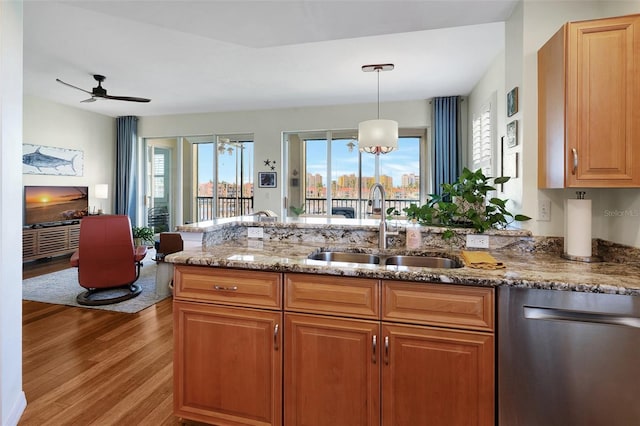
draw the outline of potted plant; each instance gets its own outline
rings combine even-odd
[[[154,239],[154,234],[153,230],[149,227],[137,227],[133,226],[132,229],[132,235],[134,240],[134,244],[137,246],[143,245],[146,243],[153,243]]]
[[[299,207],[293,206],[293,204],[290,208],[291,211],[293,215],[297,217],[305,212],[305,206],[303,205]]]
[[[492,229],[504,229],[514,221],[526,221],[531,219],[527,216],[509,212],[506,207],[506,200],[495,197],[487,198],[489,192],[496,190],[495,185],[502,184],[508,181],[511,177],[486,177],[479,168],[475,173],[465,168],[456,182],[449,184],[442,184],[442,194],[431,194],[427,204],[420,206],[413,204],[403,209],[409,219],[416,219],[421,225],[442,226],[448,228],[443,234],[443,238],[448,239],[454,235],[452,228],[473,228],[479,233]]]

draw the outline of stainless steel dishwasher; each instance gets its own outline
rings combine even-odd
[[[565,291],[501,287],[497,290],[499,295],[498,316],[498,406],[500,426],[640,426],[640,296],[613,295]]]

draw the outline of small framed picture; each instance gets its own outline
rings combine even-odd
[[[259,187],[268,188],[276,188],[277,186],[277,173],[275,172],[258,172]]]
[[[507,176],[513,179],[519,178],[519,152],[513,152],[505,155],[504,160],[503,172],[503,176]]]
[[[514,120],[507,124],[506,137],[506,144],[508,148],[514,147],[517,146],[518,142],[518,135],[517,120]]]
[[[507,116],[510,117],[514,115],[514,114],[518,112],[518,87],[514,87],[507,95]]]

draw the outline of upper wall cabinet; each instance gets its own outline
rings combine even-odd
[[[538,188],[593,187],[640,187],[640,14],[620,17],[567,23],[538,51],[538,87],[539,159]]]

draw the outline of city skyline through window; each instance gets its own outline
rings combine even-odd
[[[420,137],[400,137],[398,143],[398,150],[378,157],[364,152],[361,156],[357,148],[357,141],[350,139],[334,139],[329,142],[325,139],[305,139],[306,176],[305,194],[307,200],[308,212],[312,214],[327,214],[330,196],[332,207],[353,207],[357,214],[359,209],[363,211],[363,202],[367,201],[370,188],[377,180],[384,186],[389,206],[393,205],[400,211],[411,202],[418,202],[420,198]],[[378,173],[376,173],[376,160],[378,161]]]

